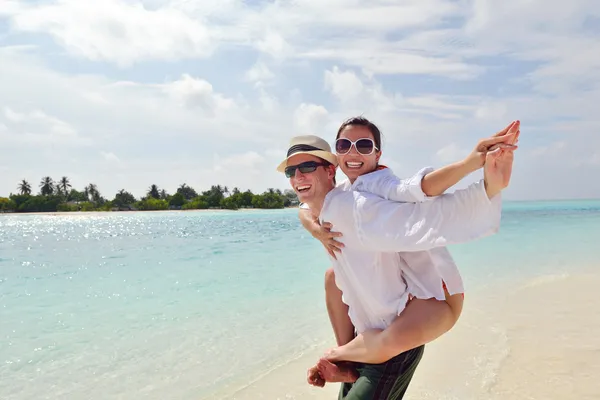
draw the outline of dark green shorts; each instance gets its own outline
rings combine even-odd
[[[424,352],[424,345],[403,353],[381,364],[357,364],[357,370],[359,374],[358,380],[353,383],[343,383],[340,389],[338,400],[399,400],[403,398],[405,393]]]

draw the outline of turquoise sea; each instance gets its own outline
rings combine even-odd
[[[269,371],[280,368],[303,353],[332,342],[324,305],[323,274],[329,264],[322,246],[301,228],[294,209],[272,211],[115,213],[47,215],[0,215],[0,398],[4,400],[53,399],[222,399]],[[467,292],[504,282],[525,280],[542,275],[577,271],[597,267],[600,254],[600,201],[567,201],[559,202],[505,202],[501,232],[495,236],[450,248],[466,280]],[[293,398],[293,393],[280,393],[281,398]]]

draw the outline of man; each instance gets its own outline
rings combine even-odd
[[[416,251],[470,241],[496,232],[500,222],[501,207],[500,192],[508,186],[512,170],[513,151],[501,148],[487,154],[484,170],[484,179],[465,189],[417,204],[391,202],[372,194],[335,188],[334,181],[337,160],[326,141],[313,135],[293,138],[286,158],[278,169],[284,170],[301,202],[306,203],[320,220],[329,222],[343,234],[344,252],[331,259],[336,276],[349,308],[349,314],[358,334],[369,329],[385,328],[395,316],[383,312],[381,287],[401,298],[406,295],[406,286],[399,273],[397,279],[373,283],[377,278],[371,268],[400,268],[398,252]],[[364,364],[358,367],[359,378],[355,383],[342,385],[340,399],[401,399],[423,354],[423,345],[396,356],[382,364]]]

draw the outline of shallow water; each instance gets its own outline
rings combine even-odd
[[[332,338],[323,302],[323,274],[329,263],[321,245],[304,232],[297,221],[296,210],[279,211],[116,213],[85,215],[0,215],[0,398],[9,399],[67,398],[72,399],[147,398],[208,399],[235,389],[312,349],[319,349]],[[597,262],[600,251],[596,243],[600,235],[600,202],[548,202],[540,203],[507,203],[499,235],[451,248],[464,277],[468,290],[480,290],[497,282],[525,280],[538,275],[569,270]]]

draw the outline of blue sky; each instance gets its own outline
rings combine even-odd
[[[600,31],[594,22],[600,20],[600,10],[593,0],[558,1],[424,0],[389,1],[323,0],[270,1],[196,0],[11,1],[0,1],[0,196],[15,192],[19,180],[26,179],[36,187],[43,176],[69,177],[77,189],[94,182],[108,199],[122,187],[142,196],[152,183],[172,193],[184,182],[202,191],[216,183],[260,192],[269,187],[288,188],[287,180],[275,171],[291,135],[315,133],[333,142],[337,127],[346,118],[360,113],[374,120],[384,133],[383,160],[404,177],[427,165],[437,167],[464,157],[478,141],[519,118],[523,124],[512,184],[505,194],[509,199],[600,198]],[[465,180],[461,186],[482,176],[477,172]]]

